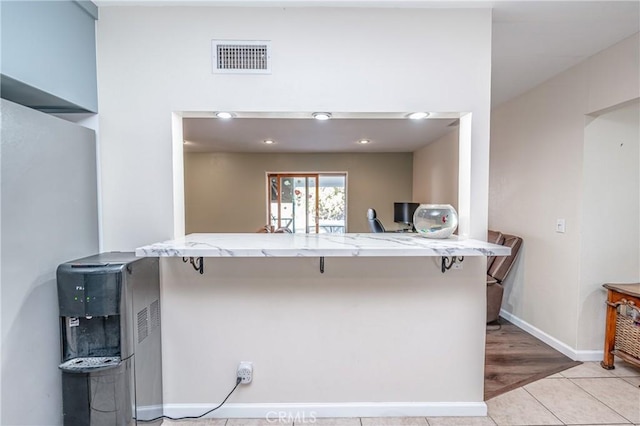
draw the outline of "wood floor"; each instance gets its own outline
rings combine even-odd
[[[516,388],[580,364],[580,362],[574,361],[500,317],[501,327],[491,325],[487,325],[487,331],[485,355],[485,388],[484,399],[487,400]]]

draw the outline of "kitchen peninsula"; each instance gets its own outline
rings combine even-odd
[[[135,253],[139,256],[154,257],[169,257],[173,256],[192,257],[311,257],[316,256],[339,257],[447,256],[479,256],[510,255],[510,248],[475,240],[453,237],[445,239],[427,239],[415,233],[390,233],[339,234],[285,234],[245,233],[191,234],[181,238],[138,248]]]
[[[241,361],[254,362],[254,381],[239,388],[221,409],[211,413],[211,417],[264,417],[275,411],[319,417],[436,416],[486,415],[483,399],[484,342],[486,307],[485,256],[509,254],[509,249],[481,241],[457,238],[430,240],[415,234],[385,233],[377,234],[196,234],[136,249],[136,255],[160,257],[163,319],[163,373],[165,413],[172,416],[197,415],[215,406],[234,384],[236,365]],[[460,267],[442,271],[442,257],[465,257]],[[203,274],[182,261],[203,257]]]

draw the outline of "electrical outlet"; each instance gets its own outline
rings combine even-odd
[[[251,383],[253,375],[253,366],[252,362],[247,362],[243,361],[239,363],[237,370],[237,377],[241,379],[241,384],[247,384]]]

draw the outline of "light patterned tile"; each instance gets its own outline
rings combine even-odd
[[[556,373],[546,377],[547,378],[564,378],[564,375],[563,377],[560,373]]]
[[[427,420],[423,417],[387,417],[383,418],[360,418],[362,426],[428,426]]]
[[[427,417],[427,420],[430,426],[496,426],[495,422],[489,417]]]
[[[583,378],[579,379],[572,379],[573,382],[624,417],[631,422],[640,423],[640,389],[619,378],[605,379],[594,379]]]
[[[628,363],[621,360],[615,360],[614,364],[615,368],[613,370],[609,370],[616,376],[621,377],[640,377],[640,368]]]
[[[637,387],[640,387],[640,377],[623,377],[623,380]]]
[[[569,380],[543,379],[525,386],[524,388],[558,418],[564,423],[581,425],[585,424],[602,423],[628,423],[628,421],[578,386]]]
[[[294,422],[284,420],[280,421],[280,420],[276,418],[268,419],[264,418],[256,419],[240,419],[237,418],[233,419],[228,419],[228,420],[225,426],[292,426]]]
[[[519,388],[498,396],[487,401],[488,413],[498,426],[507,425],[511,426],[530,425],[560,425],[564,424],[532,396],[522,388]],[[556,381],[556,379],[548,379]]]
[[[175,420],[163,420],[162,426],[226,426],[227,419],[204,418],[204,419]]]
[[[362,426],[428,426],[426,419],[422,417],[382,417],[380,418],[362,418],[360,419]]]
[[[579,378],[583,377],[587,378],[594,377],[615,377],[611,371],[613,370],[606,370],[601,367],[599,363],[591,362],[586,362],[582,364],[559,373],[564,377],[571,378]]]
[[[360,419],[358,418],[317,418],[313,425],[316,426],[361,426]]]

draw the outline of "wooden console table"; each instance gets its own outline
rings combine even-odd
[[[606,321],[606,327],[604,347],[604,358],[600,365],[606,369],[614,369],[614,355],[636,366],[640,367],[640,360],[636,357],[619,350],[615,349],[617,306],[623,299],[629,302],[633,302],[635,306],[640,307],[640,282],[633,284],[606,284],[602,285],[608,290],[607,302]]]

